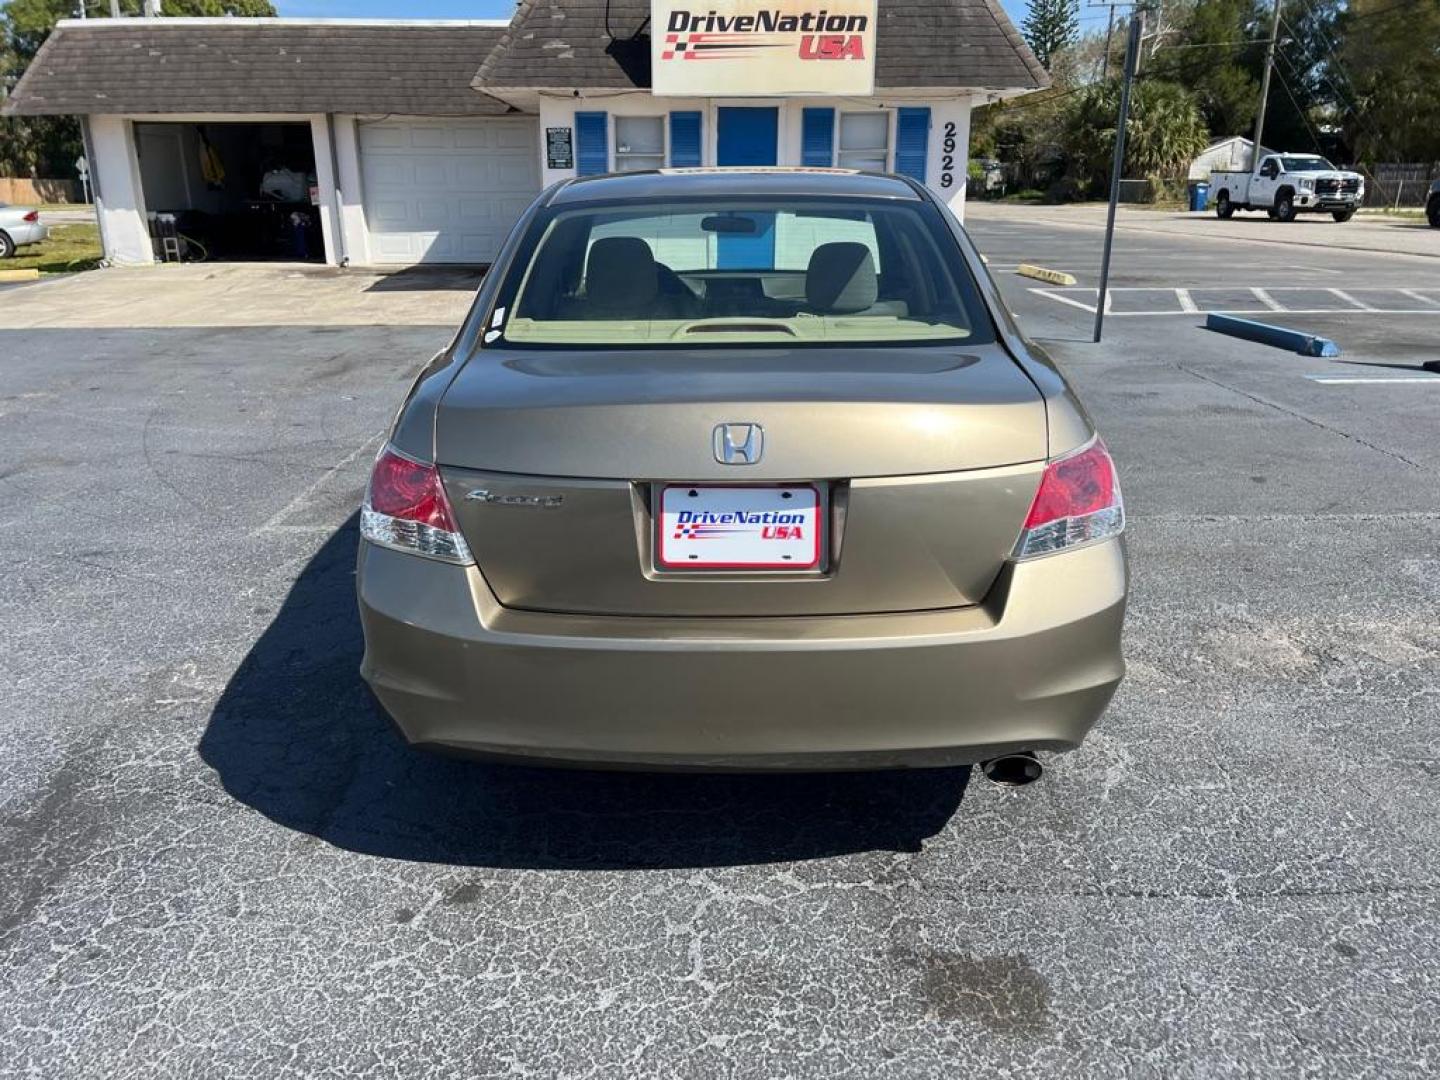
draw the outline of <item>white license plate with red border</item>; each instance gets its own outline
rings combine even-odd
[[[815,484],[793,485],[667,485],[661,489],[657,517],[656,563],[658,569],[769,570],[814,570],[820,566],[822,547],[821,499]]]

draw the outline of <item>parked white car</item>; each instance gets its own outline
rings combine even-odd
[[[1361,174],[1338,169],[1322,156],[1299,154],[1271,154],[1263,157],[1255,172],[1213,171],[1209,194],[1218,217],[1228,219],[1238,210],[1265,210],[1272,219],[1289,222],[1302,212],[1329,212],[1337,222],[1348,221],[1363,201],[1364,183]]]
[[[21,246],[39,243],[48,237],[48,228],[39,221],[39,210],[31,207],[21,207],[0,203],[0,259],[12,257]]]

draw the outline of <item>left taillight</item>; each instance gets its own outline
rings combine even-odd
[[[1034,558],[1115,537],[1123,531],[1125,523],[1123,501],[1113,461],[1098,435],[1075,453],[1048,462],[1013,555],[1017,559]]]
[[[22,220],[27,223],[36,223],[39,219],[39,214],[38,210],[33,210],[23,216]]]
[[[368,541],[391,549],[458,564],[470,564],[473,558],[457,526],[436,465],[412,459],[387,444],[376,458],[361,515],[361,533]]]

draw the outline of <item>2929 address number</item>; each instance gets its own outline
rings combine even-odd
[[[946,190],[954,185],[954,172],[957,128],[955,122],[949,121],[944,124],[943,132],[940,186]]]

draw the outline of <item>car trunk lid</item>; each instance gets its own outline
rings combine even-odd
[[[1034,386],[998,345],[807,350],[486,350],[464,367],[437,410],[435,452],[457,520],[487,581],[505,606],[544,611],[626,615],[798,615],[866,613],[963,606],[981,601],[1010,551],[1038,484],[1046,453],[1045,406]],[[661,490],[675,482],[691,485],[815,484],[824,541],[818,568],[794,572],[745,570],[668,572],[658,567],[655,530]],[[753,425],[763,431],[763,452],[753,465],[717,461],[714,428],[728,424]]]

